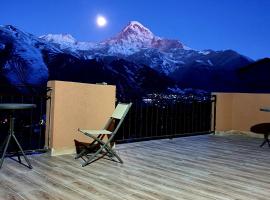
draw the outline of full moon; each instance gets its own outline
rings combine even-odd
[[[103,27],[106,26],[107,22],[106,18],[103,16],[97,16],[96,21],[96,22],[99,27]]]

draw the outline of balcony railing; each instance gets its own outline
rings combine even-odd
[[[122,126],[117,135],[116,140],[118,143],[123,142],[131,142],[143,140],[166,138],[170,138],[182,136],[188,136],[196,134],[205,134],[215,132],[215,110],[216,100],[215,96],[204,96],[198,97],[192,96],[176,96],[172,95],[156,96],[151,95],[141,100],[132,100],[133,104]],[[0,103],[27,103],[36,104],[37,108],[29,110],[21,110],[15,112],[16,121],[15,122],[15,132],[17,137],[25,150],[29,152],[36,151],[44,151],[49,144],[46,144],[45,131],[46,124],[51,123],[46,121],[46,103],[49,98],[49,88],[39,88],[20,86],[14,88],[0,87]],[[8,132],[8,113],[0,110],[0,141],[3,141]],[[8,151],[12,152],[17,150],[11,147]]]
[[[213,133],[215,130],[215,112],[216,100],[215,96],[195,98],[191,98],[185,96],[174,99],[168,100],[162,100],[154,98],[147,98],[142,101],[140,100],[132,100],[133,104],[120,130],[116,140],[118,143],[125,142],[129,142],[153,139],[170,138],[182,136],[188,136],[192,135]]]
[[[45,143],[46,111],[46,102],[49,97],[48,94],[49,88],[32,87],[24,86],[18,86],[14,87],[6,86],[0,86],[0,103],[17,103],[36,104],[36,108],[28,110],[18,110],[14,113],[15,115],[15,134],[23,148],[26,152],[39,151],[43,151],[47,145]],[[4,110],[0,110],[0,141],[3,141],[7,134],[9,125],[8,121],[9,117],[9,113]],[[11,152],[16,151],[15,147],[11,145],[8,151]]]

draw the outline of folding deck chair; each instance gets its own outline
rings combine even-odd
[[[113,149],[112,141],[122,123],[132,104],[132,103],[127,104],[125,103],[119,103],[115,109],[112,115],[109,119],[105,126],[102,130],[83,130],[79,128],[78,131],[93,139],[93,140],[89,145],[85,145],[83,149],[79,152],[75,158],[76,159],[81,158],[85,160],[85,161],[82,165],[83,167],[93,162],[99,158],[98,156],[99,154],[105,152],[104,156],[107,155],[112,159],[114,156],[120,163],[124,163],[121,159]],[[106,141],[103,141],[103,140],[106,134],[108,137]],[[88,156],[89,153],[93,153],[89,155]],[[83,158],[86,157],[86,159]]]

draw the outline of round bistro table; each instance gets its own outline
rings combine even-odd
[[[5,148],[4,149],[1,157],[0,164],[0,170],[4,161],[9,144],[12,138],[13,138],[19,149],[24,158],[28,165],[26,166],[31,169],[32,169],[32,167],[29,160],[28,159],[23,150],[14,133],[14,123],[15,119],[14,114],[16,110],[24,110],[29,109],[36,108],[36,105],[34,104],[27,104],[9,103],[2,103],[4,104],[0,104],[0,110],[5,110],[9,111],[10,114],[9,119],[9,130],[8,134],[6,138],[1,146],[1,149]],[[21,160],[19,154],[18,157],[19,161],[22,165]]]

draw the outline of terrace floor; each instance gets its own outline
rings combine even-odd
[[[261,139],[239,136],[222,136],[206,135],[181,138],[150,141],[117,145],[118,151],[124,161],[123,165],[105,159],[101,159],[83,168],[79,160],[74,160],[72,155],[52,157],[45,154],[29,156],[34,169],[30,170],[7,158],[0,172],[0,199],[6,200],[13,199],[37,199],[85,200],[89,199],[100,200],[120,200],[124,199],[129,200],[141,199],[154,200],[178,200],[182,199],[195,200],[260,200],[266,200],[270,198],[270,150],[267,146],[260,148]]]

